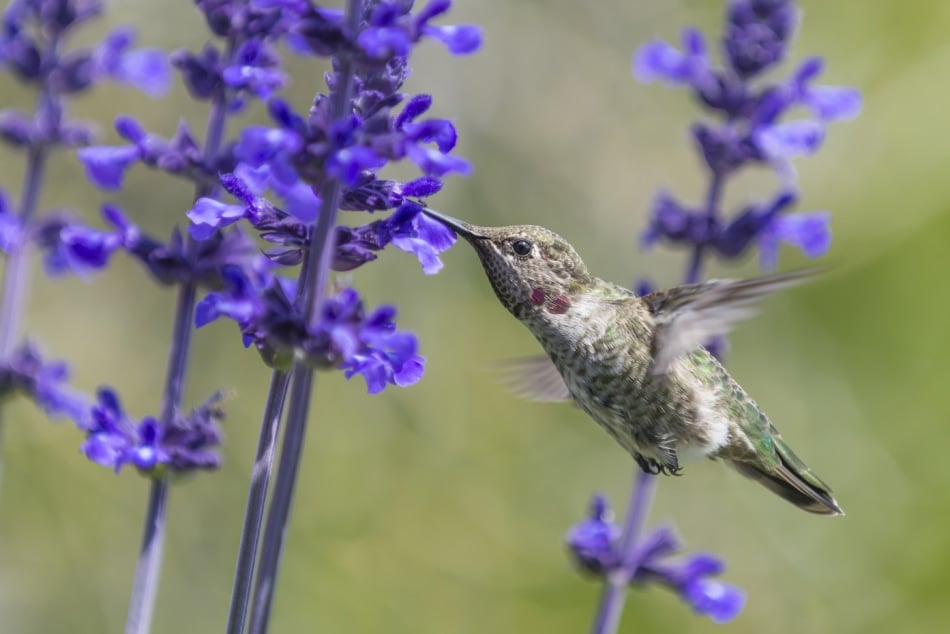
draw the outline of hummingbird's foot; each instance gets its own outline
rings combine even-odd
[[[636,454],[635,459],[641,470],[648,474],[657,475],[661,474],[678,476],[682,470],[674,453],[671,457],[673,462],[665,464],[660,462],[653,458],[646,457],[641,454]]]

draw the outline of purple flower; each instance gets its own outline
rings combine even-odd
[[[758,242],[761,260],[761,265],[764,270],[774,270],[777,264],[779,242],[785,242],[800,249],[806,257],[813,259],[824,255],[830,247],[831,240],[830,221],[830,213],[825,211],[784,214],[776,217],[761,231]]]
[[[227,86],[237,91],[250,91],[262,100],[266,100],[276,91],[282,88],[287,82],[286,74],[278,67],[279,61],[275,53],[267,43],[261,40],[253,39],[243,43],[236,56],[237,62],[223,69],[222,78]]]
[[[696,554],[676,564],[648,564],[639,573],[639,581],[654,580],[672,589],[698,613],[708,616],[716,623],[724,623],[732,620],[740,613],[746,603],[746,595],[741,589],[713,578],[722,573],[724,566],[720,560],[709,554]]]
[[[99,187],[106,190],[117,190],[121,188],[126,170],[134,163],[141,159],[141,150],[134,146],[127,145],[123,146],[97,146],[79,149],[77,155],[85,168],[87,177],[92,182]]]
[[[393,56],[402,57],[408,56],[411,45],[417,42],[424,36],[433,38],[444,44],[452,54],[463,55],[474,53],[481,46],[481,32],[479,28],[471,25],[449,26],[435,26],[430,24],[431,20],[449,10],[452,3],[448,0],[432,0],[414,16],[408,13],[411,4],[401,4],[386,2],[379,2],[372,13],[368,27],[361,30],[357,38],[357,43],[370,58],[380,60]]]
[[[98,403],[92,407],[92,422],[86,429],[87,437],[80,450],[91,460],[118,472],[129,463],[145,475],[158,477],[166,467],[177,472],[217,468],[221,460],[213,448],[220,444],[220,433],[217,425],[224,413],[217,405],[221,398],[220,394],[214,395],[187,416],[177,416],[165,426],[153,417],[146,417],[137,423],[126,415],[115,392],[103,387],[98,393]]]
[[[760,128],[754,134],[755,143],[764,156],[770,159],[788,159],[812,154],[818,150],[825,136],[825,129],[822,123],[815,120],[806,119]]]
[[[127,27],[121,27],[112,31],[96,49],[95,58],[107,76],[115,80],[131,84],[153,98],[162,96],[170,86],[170,68],[165,54],[157,50],[147,49],[129,50],[135,39],[134,31]]]
[[[789,39],[796,25],[797,18],[795,8],[790,0],[732,0],[729,6],[723,39],[724,48],[731,68],[739,77],[748,78],[758,74],[781,61],[784,57]]]
[[[68,418],[81,427],[89,424],[92,399],[87,395],[68,385],[69,371],[67,364],[62,361],[44,361],[38,348],[27,341],[14,350],[9,359],[0,360],[0,399],[12,392],[16,391],[30,398],[49,416],[59,418]]]
[[[714,80],[704,38],[701,32],[695,29],[684,29],[682,36],[682,44],[684,52],[662,40],[654,40],[641,47],[633,57],[633,69],[635,77],[644,84],[661,79],[672,85],[680,85],[691,86],[700,91]]]
[[[197,240],[206,240],[212,237],[217,230],[235,223],[246,215],[248,208],[244,205],[229,205],[213,198],[204,197],[198,199],[186,215],[192,223],[189,227],[189,233]]]
[[[419,212],[418,206],[411,204],[404,204],[393,215],[387,224],[387,228],[390,232],[392,243],[396,248],[415,255],[419,260],[425,273],[429,275],[437,273],[443,266],[438,254],[450,248],[456,241],[456,235],[444,225]]]
[[[265,307],[260,297],[261,289],[271,280],[267,278],[258,278],[255,284],[247,274],[238,267],[226,266],[222,272],[222,277],[227,287],[225,291],[211,292],[196,305],[195,326],[199,328],[223,316],[233,319],[244,329],[248,327],[257,319],[261,317]]]
[[[620,563],[620,555],[617,543],[620,537],[620,528],[613,523],[613,514],[605,497],[601,495],[594,495],[591,500],[589,515],[585,520],[573,526],[568,533],[566,540],[569,549],[580,567],[592,573],[603,575],[617,568]]]
[[[739,589],[715,579],[724,569],[722,562],[711,555],[697,554],[677,562],[670,562],[669,557],[681,549],[681,542],[671,528],[660,527],[647,534],[626,553],[620,549],[620,528],[614,524],[609,504],[603,496],[595,495],[591,501],[588,517],[571,528],[567,536],[568,547],[575,561],[583,570],[601,577],[624,574],[631,584],[643,586],[649,583],[658,583],[674,591],[698,613],[707,615],[715,621],[722,623],[735,618],[745,605],[745,594]]]

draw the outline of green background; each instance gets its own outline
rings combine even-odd
[[[821,2],[804,2],[803,23],[790,62],[815,54],[828,58],[824,83],[859,86],[865,98],[858,120],[834,125],[820,154],[797,163],[802,194],[798,210],[831,209],[834,237],[824,277],[768,302],[760,316],[734,332],[728,366],[812,467],[831,483],[848,516],[830,519],[805,514],[716,463],[692,463],[681,478],[662,480],[650,522],[673,522],[692,550],[710,550],[727,560],[726,580],[748,590],[748,606],[723,632],[937,632],[950,625],[950,499],[947,272],[950,268],[950,141],[946,132],[950,111],[950,4],[941,0]],[[562,542],[566,529],[583,515],[591,492],[602,491],[622,510],[632,473],[633,462],[581,412],[569,406],[522,402],[507,394],[490,371],[494,361],[537,352],[534,339],[497,304],[471,250],[461,245],[445,255],[442,274],[425,278],[411,256],[394,250],[351,276],[370,304],[397,303],[401,327],[417,332],[429,362],[421,384],[369,397],[361,380],[347,382],[340,373],[319,375],[276,606],[274,632],[378,632],[416,634],[587,631],[599,586],[571,571]],[[687,257],[677,249],[638,250],[653,192],[665,186],[687,201],[699,200],[706,182],[685,130],[699,113],[685,92],[637,84],[630,75],[630,53],[653,36],[674,39],[687,23],[718,34],[724,2],[459,0],[450,19],[484,26],[484,50],[474,57],[454,59],[432,42],[417,50],[409,91],[434,93],[437,114],[456,118],[460,153],[476,165],[472,178],[451,177],[432,205],[478,224],[541,223],[570,238],[594,274],[626,284],[644,275],[665,286],[681,279]],[[131,470],[117,476],[80,455],[81,434],[68,423],[51,423],[22,399],[7,408],[0,508],[0,632],[121,632],[148,485]],[[249,473],[269,373],[253,352],[242,350],[234,324],[220,322],[197,332],[187,394],[190,406],[218,387],[231,387],[223,469],[175,485],[154,632],[192,633],[223,631]],[[73,361],[77,386],[114,385],[136,417],[157,412],[175,293],[152,285],[139,267],[120,256],[107,272],[87,280],[35,278],[26,326],[51,354]],[[76,102],[73,114],[100,122],[106,141],[116,142],[109,122],[118,113],[134,113],[155,132],[170,133],[181,116],[203,131],[204,110],[177,85],[170,97],[156,103],[123,88],[106,87]],[[207,36],[190,2],[112,2],[107,19],[82,33],[91,43],[111,24],[130,22],[140,28],[144,45],[198,48]],[[148,232],[166,236],[191,203],[189,186],[137,167],[116,199]],[[661,588],[630,592],[622,632],[704,632],[719,628]],[[103,195],[86,183],[73,156],[55,159],[42,197],[44,207],[68,205],[94,220]],[[290,99],[302,109],[322,83],[323,65],[307,60],[293,63]],[[774,191],[775,179],[763,170],[730,182],[726,198],[735,206]],[[23,170],[22,157],[3,149],[1,185],[16,194]],[[29,109],[33,96],[5,76],[0,81],[3,104]],[[711,265],[710,276],[752,276],[758,263],[752,254],[745,262]],[[801,255],[785,249],[779,268],[804,266]]]

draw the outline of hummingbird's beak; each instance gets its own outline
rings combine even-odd
[[[485,237],[478,231],[476,226],[470,224],[423,206],[422,211],[427,215],[445,225],[467,240]]]

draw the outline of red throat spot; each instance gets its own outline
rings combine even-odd
[[[543,288],[538,287],[533,289],[531,293],[530,299],[531,303],[537,306],[542,304],[545,300],[546,294]]]
[[[551,300],[548,307],[549,312],[556,314],[565,314],[571,305],[570,299],[563,295],[558,295]]]

